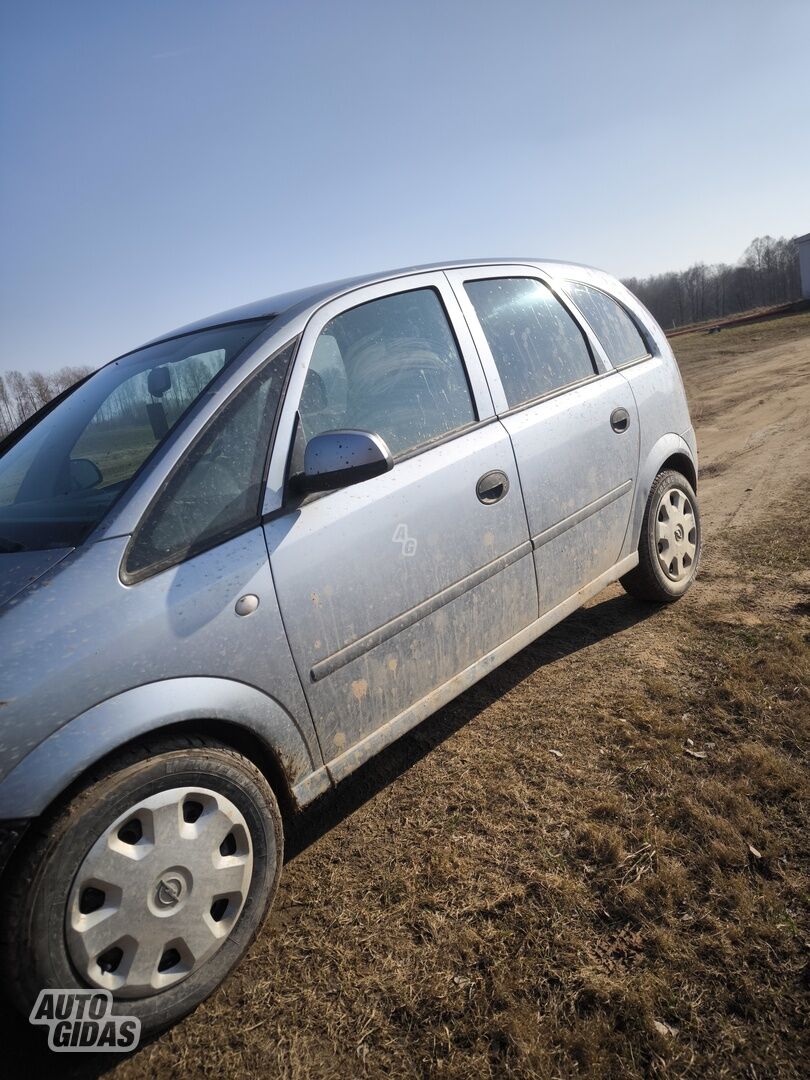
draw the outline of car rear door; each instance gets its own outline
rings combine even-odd
[[[541,271],[521,265],[451,270],[447,274],[466,317],[482,361],[495,406],[514,447],[534,550],[541,616],[608,571],[619,559],[633,501],[633,490],[638,464],[639,427],[636,404],[626,381],[603,360],[568,304]]]
[[[278,469],[278,453],[286,458],[298,412],[305,439],[327,430],[351,428],[376,432],[388,443],[395,461],[392,471],[346,488],[304,498],[285,495],[283,506],[266,520],[265,532],[275,586],[289,642],[321,742],[324,757],[337,779],[428,712],[431,693],[536,619],[537,592],[526,518],[510,438],[496,417],[476,351],[445,276],[433,272],[363,288],[325,305],[311,318],[303,335],[282,416],[272,468]]]

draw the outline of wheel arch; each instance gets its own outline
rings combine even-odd
[[[213,736],[251,759],[268,779],[286,819],[330,785],[325,768],[313,759],[305,740],[291,716],[278,702],[254,687],[224,679],[208,678],[182,678],[141,685],[99,704],[76,717],[40,743],[12,769],[0,785],[0,819],[36,818],[72,791],[77,790],[99,765],[127,748],[147,740],[180,734]]]
[[[672,455],[664,461],[656,473],[656,477],[660,472],[670,469],[680,472],[688,480],[694,491],[697,491],[697,486],[698,480],[695,465],[691,458],[683,452],[679,452]]]
[[[695,457],[689,445],[681,435],[668,433],[655,442],[640,462],[635,494],[634,504],[622,554],[625,556],[637,550],[641,531],[644,513],[651,488],[658,474],[666,468],[673,468],[685,475],[694,489],[697,490],[697,466]]]

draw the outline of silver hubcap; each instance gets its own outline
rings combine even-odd
[[[253,866],[252,846],[247,823],[237,807],[221,794],[205,788],[185,787],[166,790],[135,805],[105,830],[84,858],[71,889],[66,916],[67,947],[73,964],[89,984],[111,990],[119,997],[144,997],[160,992],[185,978],[222,947],[239,917],[247,897]]]
[[[669,488],[662,496],[658,506],[655,521],[655,538],[658,561],[664,573],[671,581],[681,582],[693,573],[697,547],[697,526],[691,501],[684,492],[676,488]]]

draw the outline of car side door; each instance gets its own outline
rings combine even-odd
[[[390,471],[346,488],[300,497],[287,477],[279,509],[269,514],[265,528],[271,568],[289,643],[330,770],[337,779],[430,711],[430,694],[537,618],[537,592],[527,525],[510,438],[496,417],[473,344],[444,275],[418,274],[357,290],[326,305],[313,315],[304,331],[281,420],[268,488],[270,500],[278,484],[279,456],[286,460],[298,427],[300,444],[326,431],[353,429],[374,432],[387,442],[395,463]],[[500,481],[480,482],[494,472]]]
[[[479,351],[497,412],[512,440],[528,517],[538,581],[540,615],[547,613],[610,570],[619,560],[633,502],[633,489],[638,466],[639,428],[636,402],[625,380],[607,364],[563,296],[540,270],[523,266],[492,266],[447,271]]]

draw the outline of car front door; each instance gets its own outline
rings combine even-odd
[[[638,464],[639,428],[635,399],[625,379],[604,361],[564,300],[540,271],[522,266],[450,270],[447,275],[468,321],[488,379],[496,409],[513,443],[525,502],[536,564],[541,616],[610,570],[619,559],[633,501],[633,490]]]
[[[444,275],[422,274],[355,291],[320,308],[305,328],[282,416],[276,448],[285,455],[297,423],[305,440],[328,430],[357,429],[379,433],[391,450],[395,465],[391,471],[346,488],[303,498],[286,493],[282,507],[266,521],[265,531],[274,583],[292,652],[332,776],[339,778],[429,712],[432,693],[537,618],[537,591],[527,524],[510,438],[496,418],[476,352]]]

